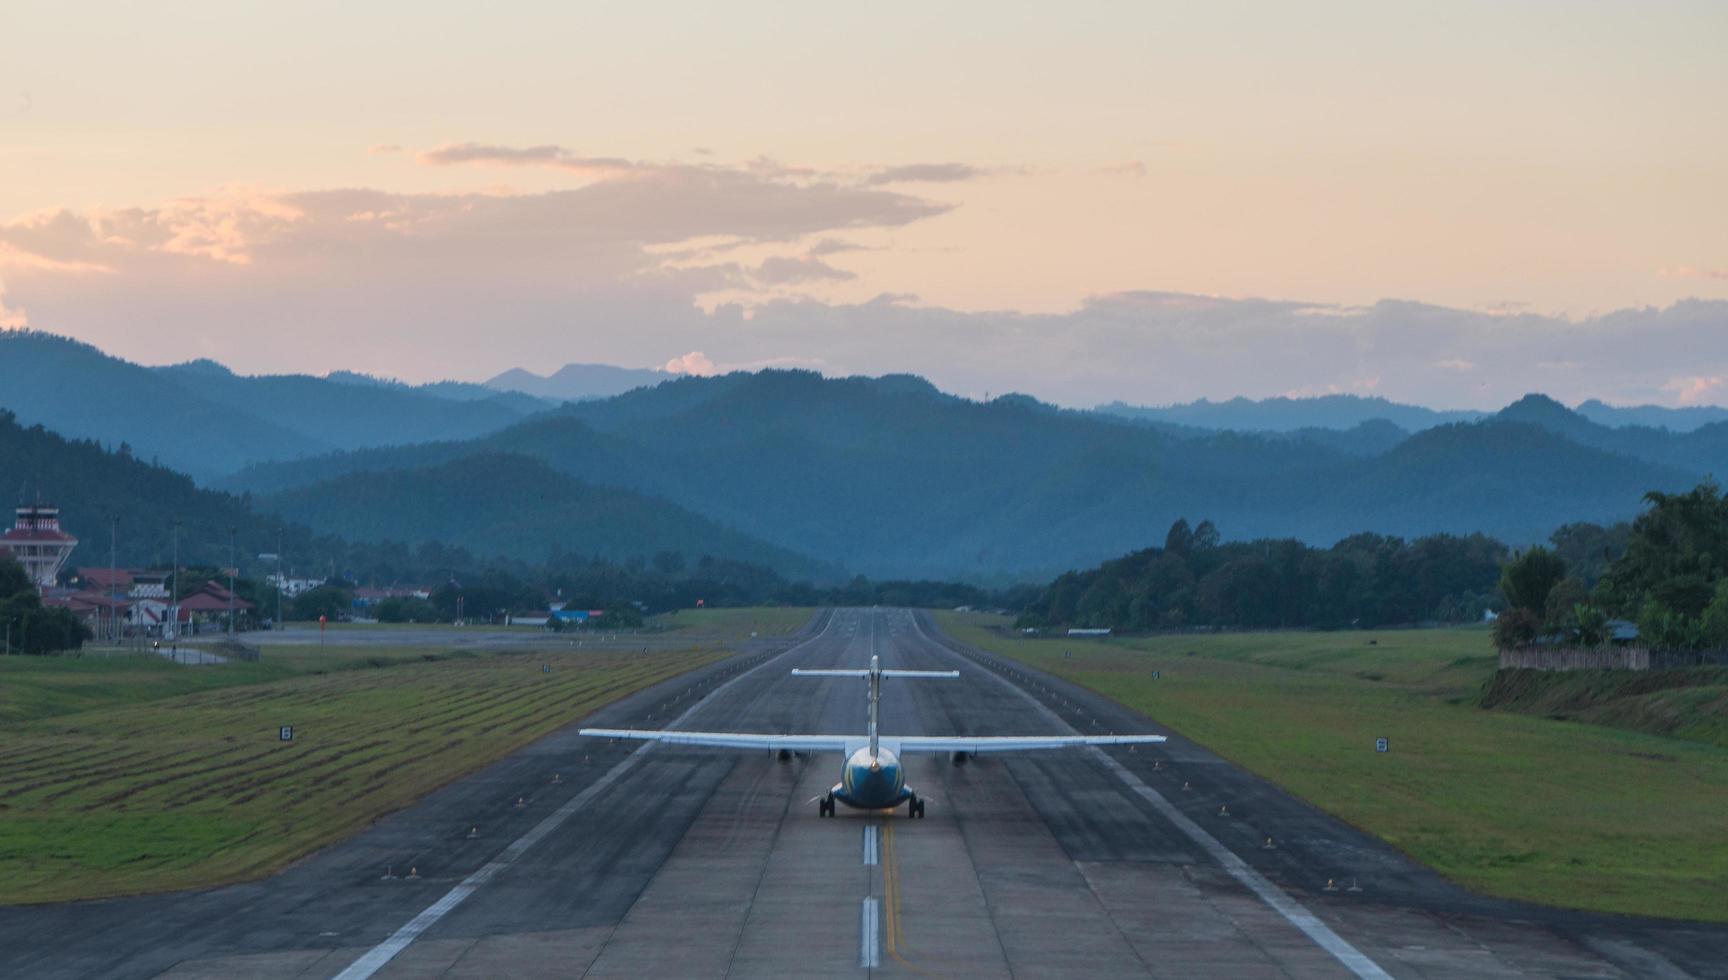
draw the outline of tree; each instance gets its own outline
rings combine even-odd
[[[1698,648],[1702,643],[1703,637],[1698,623],[1664,605],[1661,601],[1651,597],[1645,600],[1640,609],[1638,623],[1640,639],[1648,645],[1659,649],[1682,650]]]
[[[293,600],[292,613],[296,620],[316,620],[322,617],[332,620],[348,615],[352,608],[352,593],[338,585],[327,584],[302,593]]]
[[[1609,637],[1609,631],[1607,625],[1608,617],[1601,609],[1588,603],[1580,603],[1574,607],[1572,618],[1576,625],[1578,643],[1586,647],[1594,647],[1605,643]]]
[[[392,596],[381,601],[376,608],[376,618],[382,623],[411,623],[436,622],[439,618],[437,609],[428,601],[415,597]]]
[[[1728,649],[1728,578],[1718,582],[1712,600],[1702,612],[1699,622],[1699,633],[1704,645],[1716,649]]]
[[[1194,542],[1194,534],[1186,518],[1178,518],[1171,526],[1167,534],[1164,546],[1164,551],[1180,556],[1186,556],[1192,549]]]
[[[1499,583],[1500,590],[1510,608],[1527,610],[1539,618],[1545,614],[1549,592],[1566,576],[1565,563],[1555,553],[1536,545],[1503,566]]]
[[[79,649],[91,636],[89,629],[73,614],[66,609],[44,607],[35,586],[22,566],[7,553],[0,556],[0,632],[10,637],[11,647],[27,654],[39,655]]]
[[[1567,577],[1555,584],[1549,591],[1544,604],[1543,617],[1544,629],[1550,633],[1570,631],[1578,625],[1574,613],[1577,607],[1588,602],[1589,592],[1583,582],[1576,578]]]
[[[1514,649],[1531,643],[1535,638],[1541,625],[1537,614],[1527,608],[1515,607],[1506,610],[1494,621],[1493,634],[1495,646],[1500,649]]]

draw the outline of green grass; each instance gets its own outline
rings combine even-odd
[[[599,645],[519,654],[440,651],[434,648],[266,649],[264,663],[189,668],[155,658],[0,658],[0,904],[91,898],[210,885],[258,877],[365,827],[378,817],[561,727],[618,697],[727,655],[722,640],[697,630],[691,642],[650,650]],[[294,742],[277,741],[278,725],[296,726]]]
[[[293,671],[274,664],[235,663],[213,668],[195,668],[174,664],[149,653],[108,658],[0,657],[0,727],[9,723],[109,707],[141,703],[195,692],[281,679]]]
[[[764,637],[784,635],[794,632],[809,622],[817,610],[809,608],[796,607],[690,609],[653,616],[646,624],[651,628],[681,632],[701,632],[736,640],[747,639],[753,631]]]
[[[998,629],[1001,619],[940,612],[936,618],[954,638],[1010,656],[1110,696],[1398,848],[1473,890],[1497,896],[1610,912],[1728,922],[1728,749],[1712,744],[1479,708],[1475,698],[1496,667],[1487,634],[1479,629],[1152,637],[1095,641],[1021,638]],[[1376,737],[1390,738],[1390,753],[1374,752]]]

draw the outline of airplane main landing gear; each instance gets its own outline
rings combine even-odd
[[[832,817],[835,813],[835,800],[832,794],[827,794],[818,800],[819,812],[819,817]]]
[[[915,796],[911,796],[908,801],[908,817],[912,819],[922,819],[925,815],[925,801]]]

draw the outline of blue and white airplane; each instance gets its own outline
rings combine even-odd
[[[954,679],[960,672],[883,669],[873,654],[869,669],[793,669],[792,675],[804,677],[856,677],[868,680],[868,728],[866,736],[732,733],[586,728],[578,730],[581,735],[621,739],[647,740],[675,744],[776,751],[785,754],[797,751],[832,751],[846,753],[839,783],[818,799],[820,817],[834,816],[837,801],[855,809],[890,810],[907,803],[909,817],[923,818],[926,804],[905,782],[900,756],[910,752],[948,752],[957,764],[974,754],[1052,749],[1080,746],[1161,743],[1167,740],[1161,735],[1053,736],[922,736],[880,737],[877,724],[881,682],[884,677]]]

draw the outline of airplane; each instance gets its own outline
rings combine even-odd
[[[819,817],[834,817],[836,803],[863,810],[893,810],[906,803],[908,818],[924,818],[926,800],[906,785],[900,759],[906,752],[949,752],[956,765],[975,754],[1052,749],[1080,746],[1163,743],[1167,737],[1158,735],[1056,736],[917,736],[881,737],[877,726],[882,678],[952,679],[960,676],[958,671],[938,671],[883,669],[874,654],[867,669],[793,669],[791,674],[802,677],[854,677],[868,679],[868,721],[867,736],[696,732],[656,730],[582,728],[578,733],[585,736],[653,741],[674,744],[777,751],[783,758],[795,751],[836,751],[846,753],[839,784],[817,799]]]

